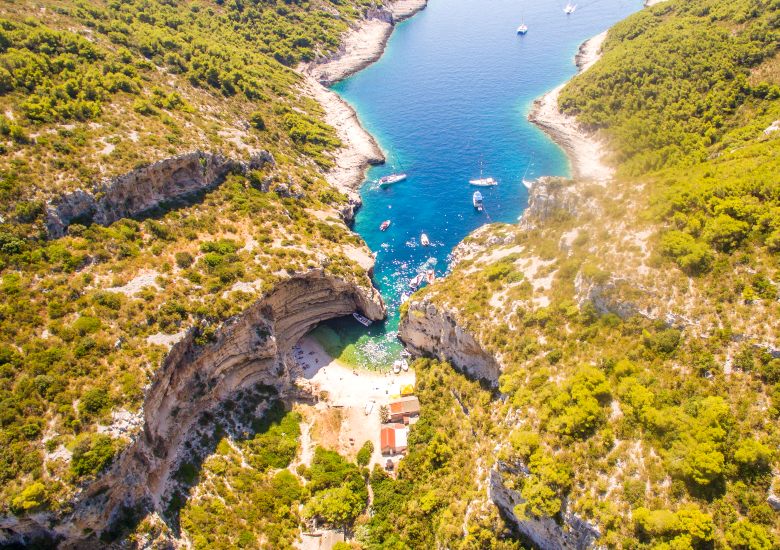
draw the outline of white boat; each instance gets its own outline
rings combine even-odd
[[[379,187],[386,187],[393,184],[407,179],[407,175],[404,173],[394,173],[381,177],[378,181]]]
[[[428,284],[432,284],[435,280],[435,273],[433,269],[430,269],[426,271],[426,281]]]
[[[357,321],[366,327],[370,326],[372,323],[372,321],[360,314],[356,312],[355,311],[352,315]]]
[[[483,178],[482,177],[468,181],[472,185],[482,187],[489,187],[498,185],[498,181],[491,177]]]
[[[422,246],[428,246],[430,245],[430,241],[427,235],[428,234],[422,233],[420,239]]]
[[[408,362],[404,359],[401,360],[401,369],[406,372],[407,371],[409,370],[409,366]]]
[[[398,375],[401,371],[401,360],[395,360],[393,364],[393,373]]]
[[[483,199],[482,195],[480,191],[475,191],[472,199],[474,208],[481,212],[483,209]]]
[[[414,290],[416,290],[425,279],[425,274],[423,273],[419,273],[410,281],[409,286]]]
[[[379,228],[380,228],[380,231],[386,231],[389,227],[391,225],[391,221],[390,220],[386,220],[382,222]]]
[[[574,13],[577,7],[577,5],[570,2],[568,2],[566,6],[564,8],[564,13],[568,15]]]
[[[482,161],[480,161],[480,177],[475,179],[469,180],[469,183],[474,186],[487,187],[498,185],[498,181],[491,177],[483,177],[483,172],[484,166]]]
[[[530,181],[524,178],[523,178],[522,182],[525,187],[529,190],[531,189],[534,183],[534,181]]]
[[[517,30],[517,34],[521,35],[525,35],[528,31],[528,27],[523,20],[519,26],[518,26]]]

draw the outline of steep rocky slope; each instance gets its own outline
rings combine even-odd
[[[771,130],[780,113],[777,74],[777,7],[760,1],[727,6],[706,0],[690,3],[666,2],[626,20],[607,35],[602,59],[560,91],[560,106],[578,118],[579,129],[609,143],[616,176],[611,180],[541,178],[531,189],[528,208],[519,224],[483,226],[455,248],[449,276],[413,295],[402,316],[400,337],[415,354],[449,361],[456,370],[498,386],[492,397],[491,420],[474,438],[489,438],[480,468],[472,471],[484,488],[482,500],[496,504],[508,528],[540,548],[624,547],[774,548],[780,540],[780,521],[775,504],[780,394],[780,311],[776,231],[778,135]],[[716,57],[744,83],[742,95],[730,96],[730,89],[702,87]],[[636,60],[651,55],[654,65],[640,68],[655,80],[634,79]],[[690,113],[683,123],[674,113]]]
[[[355,153],[355,144],[329,125],[330,113],[304,92],[304,79],[290,67],[332,55],[350,27],[386,8],[353,4],[261,5],[155,2],[45,4],[29,19],[29,2],[0,7],[0,106],[0,274],[2,285],[0,384],[2,407],[0,466],[0,544],[41,538],[76,547],[124,538],[149,512],[175,526],[183,492],[180,474],[215,449],[205,443],[237,400],[259,419],[272,402],[317,399],[295,386],[286,355],[297,339],[321,321],[359,311],[374,321],[384,317],[384,306],[370,279],[374,259],[360,239],[343,223],[355,213],[349,186],[332,172],[344,155],[354,155],[350,169],[357,174],[382,157]],[[166,527],[165,541],[186,540],[186,535]]]

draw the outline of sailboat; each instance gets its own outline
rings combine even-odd
[[[530,190],[534,182],[526,179],[526,176],[530,167],[533,163],[534,153],[532,153],[532,157],[527,166],[522,178],[522,182],[525,187]]]
[[[484,163],[480,162],[480,177],[476,179],[468,180],[471,185],[482,187],[487,187],[494,186],[498,185],[498,181],[491,177],[483,177],[483,164]]]
[[[475,209],[480,212],[483,210],[483,199],[482,195],[479,191],[475,191],[472,198],[473,205]]]
[[[577,5],[570,2],[567,2],[567,4],[564,8],[564,13],[568,15],[574,13],[577,7]]]
[[[380,187],[386,187],[393,184],[407,179],[407,174],[403,173],[393,173],[388,175],[387,175],[380,178],[377,183],[378,183]]]
[[[521,35],[525,35],[528,31],[528,26],[524,23],[524,19],[523,19],[517,29],[517,34]]]
[[[402,172],[395,172],[395,165],[393,165],[393,173],[387,175],[380,178],[377,182],[381,188],[387,187],[393,184],[404,180],[408,177],[406,173]]]

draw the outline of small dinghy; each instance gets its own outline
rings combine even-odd
[[[422,233],[420,239],[422,246],[428,246],[430,245],[430,241],[427,235],[428,234]]]
[[[355,311],[352,315],[358,322],[366,327],[370,326],[373,322],[364,316],[356,312]]]
[[[391,221],[390,220],[386,220],[381,223],[380,228],[379,226],[380,231],[386,231],[389,227],[391,225]]]

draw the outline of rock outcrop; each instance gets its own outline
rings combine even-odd
[[[72,223],[94,223],[108,225],[122,218],[140,217],[145,213],[212,188],[221,183],[229,172],[243,172],[262,168],[265,164],[274,162],[272,155],[265,151],[257,152],[247,161],[237,161],[218,154],[195,151],[154,162],[116,177],[102,180],[90,191],[79,189],[55,199],[48,204],[46,215],[46,225],[49,238],[60,238]]]
[[[449,312],[423,299],[418,302],[410,302],[408,310],[402,318],[399,328],[399,338],[413,355],[437,358],[442,361],[447,361],[459,370],[471,377],[486,381],[493,386],[497,386],[501,369],[495,358],[484,350],[469,331],[459,326],[455,318]]]
[[[563,512],[563,526],[559,525],[553,518],[521,518],[516,515],[514,507],[525,502],[519,493],[505,485],[503,475],[509,473],[517,475],[525,474],[521,469],[499,461],[489,474],[488,497],[499,509],[503,517],[507,520],[508,524],[522,536],[542,550],[584,550],[591,547],[594,542],[601,536],[598,530],[587,522],[573,514]]]
[[[520,224],[523,229],[532,229],[542,224],[548,220],[563,216],[574,216],[583,211],[587,211],[592,206],[576,187],[576,183],[571,180],[557,177],[542,177],[535,181],[530,190],[527,209],[523,213]]]
[[[240,315],[225,322],[205,345],[199,345],[199,331],[192,328],[183,340],[174,345],[155,377],[144,401],[144,425],[141,433],[109,470],[83,492],[71,515],[65,518],[48,518],[43,526],[28,518],[27,524],[5,525],[9,540],[48,532],[64,539],[64,547],[83,547],[99,537],[116,532],[129,518],[143,516],[149,511],[164,512],[171,480],[181,462],[181,455],[189,434],[201,423],[208,420],[215,408],[244,389],[262,384],[273,388],[281,398],[295,397],[299,393],[285,359],[293,346],[305,333],[322,321],[359,311],[371,320],[379,320],[385,316],[385,307],[377,290],[313,270],[279,283],[274,289]]]

